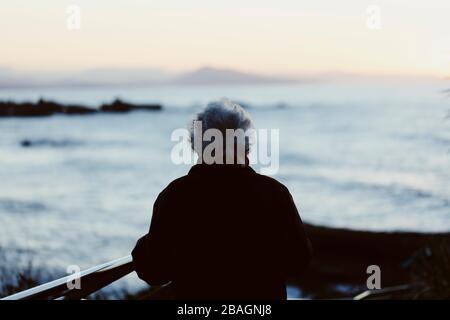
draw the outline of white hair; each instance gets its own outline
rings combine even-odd
[[[245,138],[245,152],[246,156],[250,152],[251,139],[248,135],[249,130],[254,128],[250,115],[238,104],[226,98],[221,98],[221,99],[209,102],[203,111],[197,114],[196,118],[192,122],[190,128],[191,148],[194,149],[194,121],[201,121],[202,127],[202,134],[209,129],[215,129],[220,131],[225,138],[227,129],[231,129],[236,130],[241,129],[246,133]],[[203,148],[210,143],[210,142],[203,143]]]

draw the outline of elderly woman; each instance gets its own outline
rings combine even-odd
[[[176,299],[286,299],[286,279],[300,275],[311,259],[311,249],[294,202],[287,188],[275,179],[258,174],[248,165],[249,140],[247,136],[244,140],[244,159],[239,159],[239,152],[234,152],[231,162],[218,160],[240,147],[230,148],[230,143],[225,143],[222,155],[214,154],[216,161],[198,163],[191,168],[188,174],[171,182],[159,195],[154,204],[150,232],[138,241],[132,253],[135,269],[139,277],[151,285],[161,285],[172,281],[173,294]],[[201,134],[212,128],[224,133],[228,129],[248,131],[253,126],[249,115],[239,105],[227,100],[220,100],[209,104],[197,117],[196,122],[201,121]],[[209,145],[204,142],[192,148],[199,154]],[[193,126],[191,138],[199,134]],[[239,143],[238,139],[233,139],[233,143]]]

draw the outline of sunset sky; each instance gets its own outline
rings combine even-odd
[[[292,75],[338,71],[369,74],[388,74],[450,76],[450,0],[376,0],[310,1],[288,0],[239,0],[216,1],[208,0],[153,0],[149,1],[127,0],[113,1],[93,0],[63,1],[59,0],[15,1],[2,2],[0,13],[0,67],[24,71],[65,71],[95,68],[158,68],[171,71],[186,71],[206,65],[259,73]],[[73,3],[81,8],[81,30],[68,30],[66,8]],[[368,14],[367,9],[372,4],[381,9],[381,29],[370,29],[367,25]]]

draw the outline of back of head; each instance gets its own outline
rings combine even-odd
[[[253,131],[253,123],[248,113],[238,104],[226,98],[210,102],[203,111],[199,113],[193,121],[190,130],[191,142],[191,146],[197,154],[204,156],[205,151],[213,151],[214,163],[223,163],[223,159],[229,159],[225,162],[228,164],[230,159],[235,163],[244,163],[250,149]],[[215,150],[210,146],[215,143]],[[218,139],[222,139],[220,144]]]

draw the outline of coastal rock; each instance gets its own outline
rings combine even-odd
[[[54,113],[71,114],[82,114],[93,113],[97,112],[97,110],[92,108],[87,107],[78,105],[65,105],[56,103],[51,101],[47,101],[43,99],[40,99],[37,104],[37,107],[41,109],[46,110],[50,113],[50,112]]]
[[[99,111],[95,109],[82,106],[73,105],[69,105],[67,106],[62,106],[60,113],[71,115],[79,115],[96,113]]]
[[[65,105],[42,99],[39,99],[37,103],[23,102],[25,103],[17,103],[9,101],[3,102],[0,101],[0,116],[6,117],[10,116],[21,117],[25,117],[48,116],[59,113],[62,114],[85,114],[94,113],[98,111],[95,109],[78,105]]]
[[[162,109],[162,105],[155,104],[137,105],[124,102],[118,99],[109,104],[103,104],[100,109],[92,108],[80,105],[62,104],[42,99],[39,99],[36,103],[28,102],[18,103],[10,101],[0,101],[0,117],[30,117],[49,116],[54,114],[79,115],[91,114],[101,112],[114,112],[123,113],[135,110],[157,111]]]
[[[158,104],[138,105],[124,102],[119,99],[115,99],[111,104],[104,104],[99,108],[103,112],[129,112],[133,110],[141,110],[154,111],[161,110],[162,106]]]
[[[48,116],[56,112],[54,108],[53,110],[53,106],[42,106],[38,103],[36,104],[27,102],[23,103],[16,103],[8,101],[4,102],[0,102],[0,116],[4,117],[13,116],[19,117],[30,116]]]
[[[60,140],[46,139],[25,139],[20,142],[21,147],[34,147],[38,146],[51,147],[69,147],[78,146],[82,144],[80,141],[77,141],[65,139]]]

